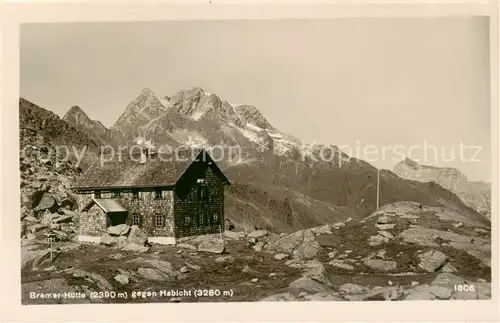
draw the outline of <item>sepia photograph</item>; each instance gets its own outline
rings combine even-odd
[[[64,304],[169,303],[439,301],[492,300],[492,210],[493,160],[490,40],[490,18],[486,16],[435,17],[347,17],[314,19],[238,19],[21,23],[19,27],[19,182],[20,196],[21,304],[26,305]]]

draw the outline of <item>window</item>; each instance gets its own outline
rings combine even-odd
[[[219,217],[217,213],[214,213],[212,218],[213,224],[219,224]]]
[[[162,214],[156,214],[155,217],[155,223],[156,227],[163,227],[164,225],[164,218]]]
[[[155,199],[163,199],[163,191],[161,190],[155,190]]]
[[[184,224],[185,226],[189,226],[191,223],[191,217],[189,215],[185,215],[184,218]]]
[[[197,183],[205,183],[205,179],[201,178],[202,179],[197,179]]]
[[[101,198],[101,192],[99,191],[95,191],[94,193],[94,197],[97,198]]]
[[[139,199],[139,191],[133,191],[133,199]]]
[[[121,196],[121,192],[113,192],[112,196],[114,197],[112,198],[119,198]]]
[[[208,199],[208,188],[205,186],[202,185],[198,186],[198,199],[200,200],[204,200]]]
[[[132,225],[136,225],[140,226],[140,214],[133,214],[132,219]]]

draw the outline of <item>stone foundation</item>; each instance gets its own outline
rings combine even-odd
[[[107,226],[107,216],[97,205],[93,205],[88,212],[81,212],[78,223],[79,227],[78,234],[84,236],[100,236],[104,234],[106,230]]]
[[[176,243],[176,238],[172,237],[148,237],[148,242],[155,244],[168,245],[175,245]]]
[[[89,243],[93,243],[98,244],[100,243],[100,236],[96,236],[82,235],[78,235],[77,239],[78,239],[79,242]]]

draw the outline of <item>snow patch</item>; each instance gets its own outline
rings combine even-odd
[[[264,130],[264,129],[252,124],[248,123],[246,124],[246,128],[248,128],[249,130],[258,131],[256,132],[260,131]]]
[[[284,136],[281,134],[280,133],[268,132],[270,137],[274,138],[275,139],[282,139]]]
[[[208,140],[198,133],[197,132],[187,131],[177,131],[173,133],[171,133],[171,137],[178,142],[187,146],[197,148],[205,148],[209,147],[209,143]]]
[[[171,102],[163,98],[159,98],[160,103],[166,108],[172,107],[173,106]]]
[[[198,121],[204,114],[204,111],[198,111],[200,110],[196,111],[191,114],[191,118]]]

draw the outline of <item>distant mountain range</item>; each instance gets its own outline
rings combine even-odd
[[[253,105],[232,105],[215,94],[207,93],[201,88],[184,89],[171,96],[158,96],[149,89],[144,89],[125,109],[111,128],[106,128],[101,122],[90,119],[80,107],[72,106],[62,119],[51,112],[24,99],[20,98],[20,127],[34,129],[55,144],[74,145],[78,147],[88,146],[90,154],[86,160],[87,164],[95,160],[101,146],[106,145],[114,146],[144,143],[157,147],[168,145],[174,148],[181,145],[208,148],[218,145],[226,147],[241,147],[241,160],[224,159],[219,163],[232,183],[226,194],[226,216],[239,228],[265,227],[273,231],[291,231],[344,220],[348,218],[360,218],[372,213],[376,207],[376,191],[377,169],[364,161],[348,156],[334,145],[310,144],[276,129]],[[450,207],[471,218],[489,221],[477,212],[483,212],[484,200],[473,204],[474,195],[467,196],[438,180],[427,181],[427,177],[419,177],[418,172],[408,172],[402,163],[394,171],[380,170],[381,205],[398,201],[414,201],[425,205]]]
[[[489,218],[491,215],[491,183],[477,181],[475,182],[469,181],[465,175],[457,169],[453,168],[421,165],[411,159],[407,158],[394,166],[394,172],[402,178],[424,182],[435,182],[456,194],[465,204]]]

